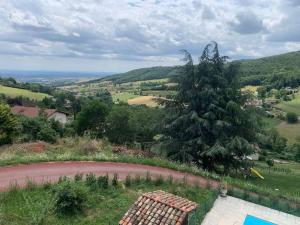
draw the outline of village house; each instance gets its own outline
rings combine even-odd
[[[141,196],[127,212],[123,217],[119,223],[119,225],[155,225],[196,225],[196,218],[195,211],[196,213],[197,204],[186,199],[163,191],[157,191],[146,193]]]
[[[16,115],[22,115],[28,117],[34,118],[40,116],[46,116],[48,120],[53,119],[56,121],[60,122],[62,124],[66,124],[67,120],[67,114],[64,112],[59,111],[55,109],[41,109],[37,107],[16,106],[15,106],[11,108],[11,112]]]

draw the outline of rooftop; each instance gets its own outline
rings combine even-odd
[[[160,191],[151,192],[143,194],[134,204],[128,211],[124,216],[119,223],[119,225],[147,225],[153,224],[160,225],[158,224],[171,225],[179,225],[183,224],[187,219],[187,214],[197,208],[197,204],[184,198],[159,190]]]
[[[45,109],[43,110],[37,107],[33,107],[19,106],[15,106],[11,108],[11,112],[14,114],[21,115],[29,117],[37,117],[41,114],[39,113],[43,113],[48,117],[58,111],[55,109]]]

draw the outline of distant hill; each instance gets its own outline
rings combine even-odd
[[[88,82],[88,83],[92,82],[91,83],[99,81],[111,81],[115,83],[121,83],[138,81],[151,80],[165,78],[169,78],[178,75],[178,71],[179,67],[177,66],[169,67],[157,66],[159,67],[144,68],[132,70],[127,72],[113,75],[102,78]]]
[[[295,76],[300,78],[300,51],[278,55],[250,60],[237,60],[230,63],[240,64],[239,68],[243,83],[257,85],[264,82],[270,82],[268,79],[274,75],[279,76]],[[179,74],[179,66],[172,67],[157,67],[145,68],[133,70],[123,73],[113,75],[92,81],[90,82],[103,81],[111,81],[115,83],[134,82],[134,81],[147,80],[166,78],[170,78]]]

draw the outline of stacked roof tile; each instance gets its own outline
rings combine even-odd
[[[188,213],[192,211],[197,208],[197,204],[181,197],[162,191],[156,191],[154,192],[146,193],[141,196],[128,211],[124,216],[119,223],[119,225],[163,225],[181,225],[186,223]]]

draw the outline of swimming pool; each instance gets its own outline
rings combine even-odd
[[[277,225],[273,223],[272,223],[268,221],[264,220],[261,219],[250,215],[247,215],[243,224],[244,225]]]

